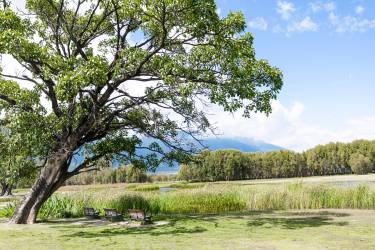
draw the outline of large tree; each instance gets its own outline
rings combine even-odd
[[[34,223],[41,205],[69,178],[80,173],[95,169],[97,160],[117,158],[138,167],[155,166],[164,160],[186,161],[194,148],[187,135],[195,139],[211,127],[205,113],[208,102],[224,107],[225,111],[232,112],[241,109],[246,117],[257,111],[267,113],[271,111],[271,100],[275,99],[282,86],[282,74],[280,70],[269,65],[267,61],[256,59],[253,47],[253,36],[245,31],[246,23],[242,12],[232,12],[222,19],[217,15],[215,0],[26,0],[26,11],[18,12],[12,10],[11,3],[3,2],[3,8],[0,13],[0,54],[9,54],[25,69],[21,74],[1,73],[0,88],[0,107],[10,113],[4,123],[15,133],[20,133],[25,142],[36,147],[40,158],[46,158],[45,163],[30,192],[16,209],[11,222],[16,223]],[[148,145],[140,143],[143,136],[155,138],[155,142]],[[152,153],[146,156],[137,155],[137,148],[147,148]],[[78,153],[86,157],[73,167],[74,157]],[[164,151],[166,145],[170,150]]]

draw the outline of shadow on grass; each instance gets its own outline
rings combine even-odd
[[[227,214],[223,215],[222,214],[216,215],[206,215],[206,217],[215,216],[223,217],[231,219],[247,219],[250,217],[257,217],[266,215],[275,216],[289,217],[298,216],[312,217],[313,216],[334,217],[346,217],[351,215],[349,213],[345,213],[332,211],[327,211],[323,210],[319,211],[297,211],[299,210],[291,211],[267,210],[264,210],[262,211],[257,211],[235,212],[228,212]]]
[[[92,238],[113,236],[122,235],[147,235],[151,236],[170,235],[193,234],[198,234],[209,230],[203,226],[196,224],[202,224],[204,221],[206,226],[210,224],[216,228],[218,225],[217,220],[219,216],[192,215],[190,216],[182,215],[160,215],[155,217],[155,221],[165,220],[169,222],[167,225],[151,225],[136,227],[123,227],[120,225],[114,225],[112,226],[107,224],[105,229],[102,227],[96,227],[91,224],[91,221],[85,221],[81,224],[70,224],[66,221],[51,221],[46,224],[51,224],[51,227],[67,232],[76,231],[81,228],[80,231],[63,235],[63,237],[70,238],[70,237],[87,238]],[[69,220],[77,223],[80,219]],[[195,225],[190,224],[195,222]],[[88,230],[83,230],[87,228]]]
[[[322,210],[324,211],[296,211],[282,212],[281,214],[285,216],[323,216],[340,217],[347,217],[351,215],[348,213],[337,212],[331,211],[326,211]]]
[[[169,235],[190,234],[201,233],[207,231],[207,229],[199,226],[197,226],[190,228],[181,226],[177,227],[166,227],[154,228],[150,227],[144,228],[117,228],[105,229],[97,232],[93,232],[81,231],[66,235],[63,237],[72,238],[70,237],[87,238],[91,238],[104,237],[122,235],[148,235],[152,236]]]
[[[266,217],[256,218],[248,222],[247,225],[252,228],[261,227],[271,228],[278,227],[285,229],[300,229],[308,227],[313,227],[330,226],[328,225],[335,226],[345,226],[349,223],[345,221],[336,221],[332,218],[327,216],[313,216],[309,215],[311,216],[306,216],[291,218],[280,217],[274,216],[276,217]]]
[[[91,221],[83,221],[78,225],[74,223],[80,222],[80,219],[70,219],[66,221],[51,221],[47,223],[52,227],[67,232],[63,237],[69,238],[73,237],[82,238],[96,238],[121,235],[147,235],[151,236],[170,235],[193,234],[199,234],[220,226],[220,227],[233,226],[242,221],[247,222],[247,226],[253,229],[261,227],[266,228],[272,228],[276,227],[284,229],[291,229],[296,230],[308,227],[318,227],[331,225],[334,226],[345,226],[349,223],[345,221],[336,221],[335,218],[340,218],[350,215],[345,213],[338,213],[331,211],[288,211],[282,212],[265,211],[261,212],[232,213],[215,215],[159,215],[155,217],[155,221],[162,220],[170,222],[165,225],[155,225],[136,227],[125,227],[114,225],[102,224],[105,228],[101,227],[97,220],[95,224]]]

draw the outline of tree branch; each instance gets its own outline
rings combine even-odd
[[[5,101],[12,106],[15,106],[17,103],[15,100],[5,95],[1,94],[0,95],[0,100],[4,100]]]

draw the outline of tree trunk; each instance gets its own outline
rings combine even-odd
[[[67,164],[67,160],[69,155],[66,152],[61,154],[57,154],[48,159],[45,166],[42,169],[40,174],[38,178],[32,187],[30,192],[15,209],[12,219],[10,221],[11,224],[32,224],[36,222],[36,218],[39,211],[44,202],[63,184],[66,179]]]
[[[4,195],[7,196],[11,196],[12,194],[12,188],[13,186],[12,185],[8,185],[6,189],[5,188],[5,192]]]
[[[8,185],[6,184],[1,184],[1,191],[0,196],[4,196],[6,194],[8,187]]]

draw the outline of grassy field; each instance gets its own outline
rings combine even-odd
[[[0,249],[375,249],[375,211],[345,210],[309,210],[307,211],[291,211],[252,213],[231,213],[223,215],[189,216],[160,216],[156,220],[169,222],[165,225],[136,228],[119,225],[100,225],[80,219],[67,219],[34,225],[13,225],[1,224],[0,229]]]
[[[336,186],[352,187],[361,184],[365,184],[369,186],[375,186],[375,174],[368,174],[366,175],[346,175],[324,176],[303,177],[287,178],[272,179],[256,180],[234,181],[232,183],[247,185],[271,184],[279,184],[292,183],[301,182],[307,184],[328,184]],[[222,183],[221,181],[217,183]]]
[[[375,249],[375,209],[375,193],[375,175],[356,176],[314,177],[308,178],[208,183],[191,183],[116,184],[112,185],[68,186],[61,188],[55,196],[49,200],[41,213],[42,222],[34,225],[7,225],[5,217],[0,221],[0,249],[178,249]],[[101,211],[103,207],[116,208],[124,212],[129,208],[143,208],[154,214],[155,225],[150,226],[137,226],[133,224],[110,224],[104,220],[92,221],[82,219],[82,207],[90,205]],[[5,211],[2,207],[12,201],[0,199],[0,215]],[[26,190],[19,190],[18,194],[24,194]],[[351,208],[363,208],[358,210]]]

